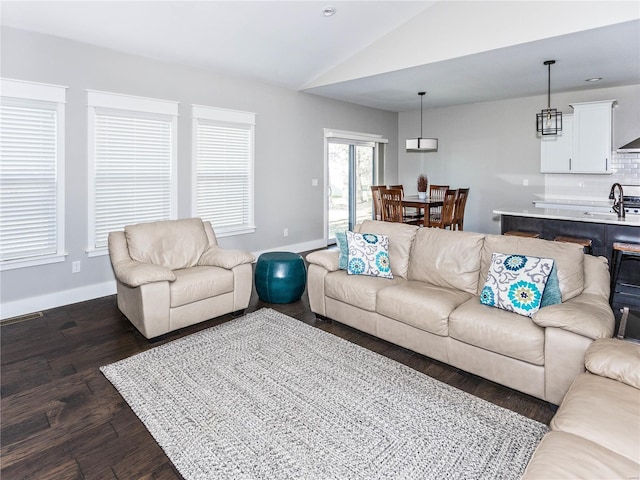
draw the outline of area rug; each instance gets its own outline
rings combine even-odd
[[[521,476],[534,450],[548,429],[545,425],[467,394],[385,357],[267,308],[100,368],[132,408],[185,479],[515,479]]]

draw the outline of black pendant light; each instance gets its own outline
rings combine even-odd
[[[542,135],[557,135],[562,129],[562,113],[557,111],[555,108],[550,108],[550,73],[551,65],[555,64],[555,60],[548,60],[543,63],[548,67],[548,101],[547,108],[541,110],[541,113],[536,114],[536,131]]]
[[[420,97],[420,135],[418,138],[408,139],[406,141],[406,152],[429,152],[438,150],[438,138],[422,138],[423,98],[426,92],[417,92]]]

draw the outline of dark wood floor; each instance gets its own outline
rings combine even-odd
[[[115,295],[46,311],[41,318],[4,326],[1,330],[1,480],[26,479],[181,479],[166,456],[118,393],[99,371],[99,367],[155,346],[232,319],[229,314],[167,335],[154,344],[147,341],[117,310]],[[306,293],[300,301],[286,305],[272,305],[261,302],[254,293],[249,312],[267,306],[377,352],[460,389],[547,424],[554,414],[547,403],[493,383],[334,322],[330,323],[317,321],[309,309]]]

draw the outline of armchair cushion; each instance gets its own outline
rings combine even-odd
[[[197,263],[198,266],[214,266],[224,268],[229,270],[239,265],[255,261],[255,256],[247,252],[239,250],[229,250],[223,249],[217,246],[212,246],[206,251],[201,256]]]
[[[640,345],[618,339],[610,338],[597,339],[590,345],[585,354],[585,366],[587,370],[594,374],[622,382],[635,388],[640,390]]]
[[[205,231],[203,223],[200,218],[185,219],[154,222],[125,226],[125,233],[130,257],[134,260],[166,267],[172,270],[182,269],[195,266],[203,253],[209,246],[209,240]]]

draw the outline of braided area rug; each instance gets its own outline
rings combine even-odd
[[[132,408],[185,479],[516,479],[521,476],[537,444],[548,430],[545,425],[492,404],[433,379],[410,368],[270,309],[264,309],[100,368]]]

